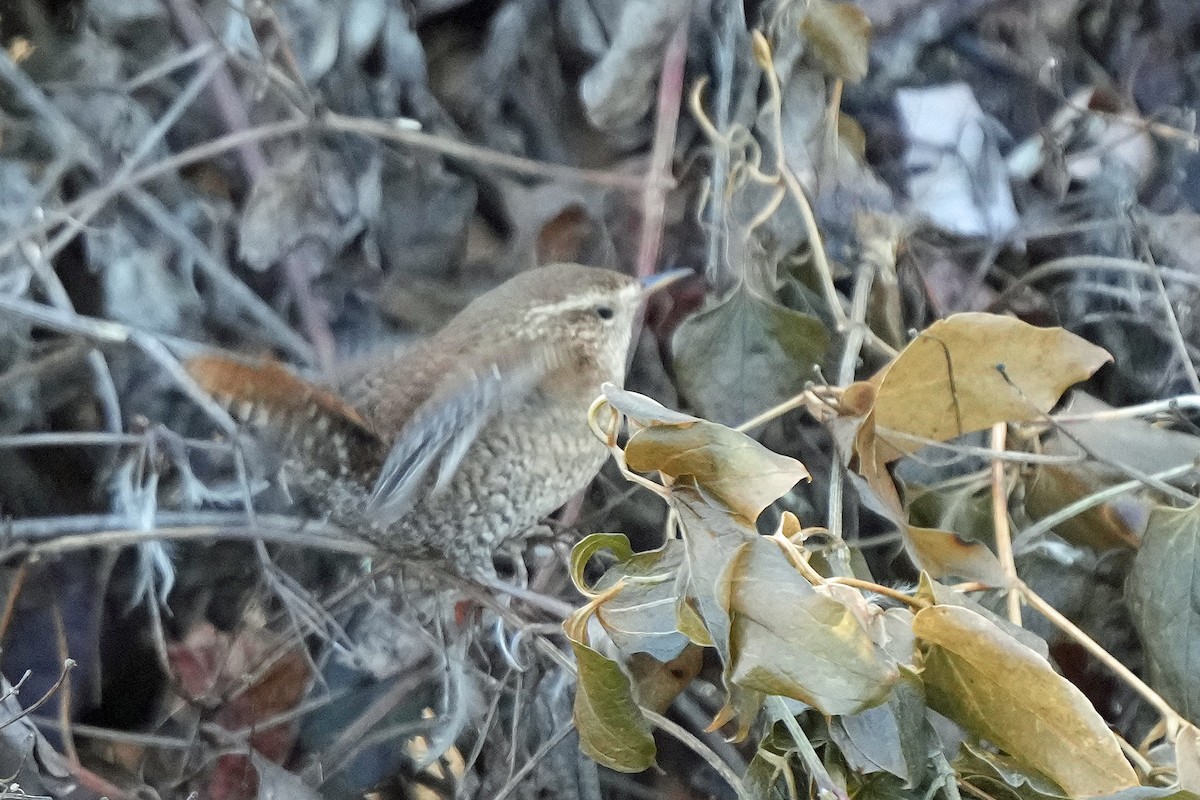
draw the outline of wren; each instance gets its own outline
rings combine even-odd
[[[328,387],[308,383],[278,365],[251,366],[226,358],[200,357],[186,363],[193,378],[280,455],[285,484],[316,502],[331,522],[401,557],[437,559],[461,573],[491,572],[495,551],[519,539],[583,488],[601,468],[607,451],[589,430],[586,412],[604,382],[622,384],[637,310],[646,295],[691,272],[677,269],[640,282],[612,270],[556,263],[522,272],[469,304],[438,333],[410,348],[368,357],[350,365]]]

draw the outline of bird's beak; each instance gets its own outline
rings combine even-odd
[[[644,298],[684,278],[694,275],[694,270],[687,268],[678,268],[648,276],[640,281],[640,296]]]

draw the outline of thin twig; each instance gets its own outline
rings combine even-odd
[[[865,580],[846,576],[836,576],[827,579],[823,582],[843,585],[890,598],[918,610],[927,607],[928,604],[897,589]]]
[[[766,703],[774,715],[783,722],[796,746],[801,761],[805,766],[816,786],[819,797],[832,797],[841,800],[848,800],[847,794],[836,784],[797,721],[794,715],[780,696],[767,696]]]
[[[126,445],[140,446],[145,445],[150,438],[148,434],[134,433],[114,433],[91,431],[63,431],[54,432],[18,434],[0,437],[0,448],[68,447]],[[229,452],[232,448],[232,444],[224,441],[215,441],[181,438],[177,441],[184,447],[191,449],[215,452]]]
[[[129,202],[182,250],[214,285],[213,297],[220,298],[226,294],[236,309],[244,311],[254,324],[254,334],[271,341],[304,364],[313,364],[316,360],[311,347],[272,307],[231,272],[227,264],[216,257],[194,232],[173,216],[159,200],[144,190],[134,187],[125,193]]]
[[[684,14],[666,48],[659,87],[656,120],[648,173],[651,179],[646,181],[642,194],[642,215],[639,248],[636,263],[636,275],[642,279],[653,274],[662,238],[666,196],[665,186],[671,175],[671,162],[674,151],[686,57],[690,15]]]
[[[30,568],[30,560],[24,559],[16,571],[9,579],[11,584],[6,594],[5,604],[0,619],[0,646],[5,641],[13,619],[17,603],[29,574]]]
[[[392,142],[529,177],[601,186],[629,191],[642,191],[646,182],[646,178],[607,171],[584,169],[538,161],[508,154],[471,144],[448,139],[401,126],[392,121],[354,117],[333,113],[328,113],[313,122],[320,129],[356,134]],[[674,188],[674,181],[669,180],[664,183],[664,189]]]
[[[196,742],[176,737],[112,729],[80,723],[72,723],[72,730],[78,737],[139,745],[145,747],[152,747],[177,750],[189,750],[195,747]],[[60,720],[38,715],[30,715],[30,719],[37,727],[61,731],[62,727]]]
[[[43,696],[11,718],[0,722],[0,731],[36,711],[48,701],[63,685],[72,669],[77,665],[73,659],[67,658],[63,662],[60,673],[56,681],[46,692]],[[78,765],[77,760],[73,760],[74,765]]]
[[[523,601],[532,606],[548,613],[559,620],[565,620],[576,611],[575,607],[552,596],[507,583],[494,577],[489,576],[481,578],[485,586],[498,592]]]
[[[806,391],[796,395],[768,409],[738,425],[733,429],[743,433],[747,433],[793,410],[807,405],[810,399],[810,394]]]
[[[326,315],[312,293],[311,282],[312,269],[308,257],[299,252],[286,254],[283,263],[284,276],[305,332],[313,346],[318,364],[326,371],[332,369],[335,351],[335,341]],[[245,102],[237,88],[227,67],[222,63],[214,76],[210,93],[215,101],[218,114],[227,129],[235,132],[252,128]],[[191,47],[215,40],[192,0],[165,0],[185,40]],[[268,170],[268,160],[257,142],[247,142],[236,150],[246,178],[253,184],[262,178]]]
[[[648,720],[661,730],[669,734],[705,761],[713,770],[719,774],[734,791],[739,800],[751,800],[751,796],[740,779],[727,764],[723,762],[715,752],[689,731],[663,715],[648,709],[641,709]]]
[[[1172,413],[1183,410],[1200,411],[1200,394],[1186,394],[1162,400],[1146,402],[1138,405],[1078,413],[1065,412],[1060,414],[1051,415],[1051,419],[1058,424],[1070,424],[1103,421],[1109,421],[1139,417],[1152,416],[1163,413]]]
[[[1077,464],[1086,460],[1090,455],[1083,452],[1077,454],[1053,454],[1037,453],[1009,450],[1000,450],[957,442],[947,442],[892,429],[877,425],[877,435],[884,439],[891,439],[918,444],[922,447],[1008,463],[1031,464]]]
[[[1005,478],[1005,462],[998,458],[992,461],[991,470],[991,490],[992,514],[998,560],[1002,570],[1008,580],[1007,597],[1007,607],[1009,620],[1015,625],[1021,626],[1020,594],[1012,588],[1016,584],[1017,574],[1014,557],[1008,515],[1008,494]],[[1006,449],[1007,424],[1002,422],[993,425],[991,431],[991,445],[994,450],[1002,452]]]
[[[28,709],[27,713],[37,709],[42,704],[47,701],[55,689],[59,689],[58,717],[62,726],[62,743],[65,757],[75,770],[81,765],[70,725],[73,717],[72,700],[72,685],[70,679],[70,673],[76,662],[70,657],[67,633],[59,591],[55,588],[52,592],[53,596],[51,611],[54,625],[56,646],[63,665],[60,675],[55,685],[38,701]]]
[[[218,51],[216,44],[212,42],[206,42],[190,48],[182,52],[171,55],[131,77],[119,86],[120,90],[126,93],[131,94],[141,88],[197,61],[201,60]]]
[[[432,654],[428,654],[424,663],[415,665],[404,674],[394,676],[392,685],[380,692],[373,692],[371,702],[352,721],[340,727],[337,737],[322,748],[319,761],[326,766],[322,771],[322,779],[327,780],[351,765],[362,749],[362,741],[378,723],[384,719],[399,705],[412,697],[426,679],[426,673],[422,668],[432,664]],[[428,720],[419,720],[413,732],[419,732],[434,723]],[[404,735],[405,731],[396,735]]]
[[[768,82],[772,130],[773,134],[771,142],[775,152],[776,169],[792,196],[799,210],[808,239],[814,267],[830,314],[834,317],[837,330],[844,331],[848,322],[841,298],[834,285],[832,268],[827,259],[820,231],[806,191],[787,163],[784,148],[785,139],[782,126],[782,92],[778,75],[774,69],[770,47],[763,35],[756,30],[752,32],[758,62]]]
[[[1142,241],[1141,246],[1143,257],[1151,268],[1149,273],[1150,279],[1157,291],[1162,302],[1171,341],[1175,344],[1178,356],[1182,363],[1193,393],[1200,393],[1200,377],[1190,356],[1185,338],[1179,324],[1178,318],[1166,290],[1161,271],[1157,269],[1148,246]]]
[[[504,800],[512,794],[523,780],[546,758],[553,749],[559,745],[574,728],[574,721],[568,721],[536,750],[526,763],[522,765],[496,794],[493,800]]]
[[[41,556],[103,546],[126,546],[153,540],[188,541],[222,539],[249,541],[259,540],[352,555],[369,556],[377,552],[375,547],[363,541],[350,538],[337,529],[323,523],[274,515],[259,515],[255,526],[248,525],[245,515],[239,512],[192,513],[160,512],[155,516],[159,526],[151,530],[131,529],[124,515],[82,515],[7,521],[0,526],[5,541],[0,553],[0,561],[27,554]]]
[[[1096,255],[1074,255],[1048,261],[1030,270],[1008,285],[990,303],[988,310],[993,311],[1003,309],[1011,298],[1021,290],[1048,277],[1061,273],[1092,270],[1124,272],[1150,277],[1156,271],[1155,267],[1134,259]],[[1200,277],[1177,270],[1163,268],[1158,271],[1175,280],[1200,289]]]
[[[0,258],[11,254],[20,242],[40,237],[61,224],[71,224],[76,216],[82,224],[105,207],[107,201],[121,192],[128,194],[132,202],[191,254],[214,281],[239,301],[255,320],[278,339],[280,344],[308,363],[312,360],[308,346],[284,325],[280,326],[273,311],[246,287],[225,270],[190,231],[182,232],[181,227],[157,199],[139,188],[142,183],[175,171],[184,166],[219,155],[243,141],[251,141],[294,133],[309,127],[308,119],[299,119],[234,134],[197,146],[132,173],[119,181],[110,181],[86,193],[56,212],[47,212],[32,224],[9,232],[0,242]],[[4,53],[0,52],[0,82],[8,86],[22,103],[32,109],[45,124],[47,134],[62,156],[57,162],[60,166],[51,172],[61,175],[69,165],[65,159],[69,153],[71,163],[80,163],[98,179],[103,175],[103,162],[93,144]],[[63,231],[43,247],[46,258],[51,258],[75,237],[71,231]]]
[[[55,211],[47,211],[45,219],[10,232],[0,243],[0,257],[9,255],[20,241],[38,236],[78,217],[88,219],[104,207],[106,200],[164,175],[172,174],[187,166],[217,157],[245,143],[284,137],[309,129],[312,125],[308,119],[298,118],[268,124],[229,134],[179,152],[133,172],[121,183],[108,183],[91,190]],[[62,248],[57,237],[51,243],[51,249]],[[5,59],[0,58],[0,67]]]
[[[714,13],[720,13],[722,20],[715,37],[714,50],[712,57],[715,62],[714,77],[715,87],[713,131],[727,131],[731,122],[733,88],[735,71],[739,51],[738,44],[746,29],[744,4],[739,0],[726,0],[713,5]],[[726,138],[709,136],[713,152],[707,220],[708,224],[708,250],[706,262],[706,274],[712,286],[727,286],[722,272],[729,267],[726,249],[729,237],[726,204],[726,186],[728,182],[731,155],[729,142]],[[700,93],[695,91],[693,107],[700,104]],[[696,113],[698,121],[704,117],[704,113]]]
[[[1147,481],[1139,477],[1095,492],[1071,503],[1024,529],[1015,539],[1014,546],[1019,553],[1038,536],[1049,531],[1066,521],[1090,509],[1128,492],[1143,488]],[[1179,477],[1200,469],[1196,464],[1178,465],[1149,476],[1160,482]]]
[[[1068,439],[1093,460],[1112,467],[1132,477],[1140,480],[1147,485],[1189,506],[1197,503],[1197,497],[1184,491],[1126,463],[1105,457],[1095,452],[1066,428],[1058,424],[1026,396],[1023,391],[1011,378],[1002,364],[996,364],[995,369],[1005,382],[1027,402],[1030,408],[1037,411],[1039,418],[1050,424],[1063,436]]]
[[[850,316],[850,328],[846,337],[837,375],[838,386],[848,386],[854,379],[857,366],[865,339],[867,305],[878,268],[872,259],[864,259],[859,265],[852,294]],[[844,510],[846,455],[835,437],[830,437],[833,456],[830,463],[826,523],[831,536],[838,540],[843,539],[842,527]]]
[[[42,132],[57,151],[71,154],[72,163],[82,164],[94,169],[99,167],[102,161],[91,144],[79,136],[75,127],[61,110],[47,98],[45,94],[12,59],[6,49],[0,49],[0,81],[11,90],[17,102],[31,110],[44,124]],[[0,255],[9,255],[7,250]]]
[[[124,186],[140,162],[145,159],[162,140],[170,129],[197,98],[222,65],[219,58],[213,58],[188,84],[163,115],[150,129],[113,175],[107,179],[106,185],[111,188]],[[45,259],[52,258],[81,232],[89,220],[99,212],[117,192],[112,189],[107,193],[99,193],[91,205],[83,206],[78,213],[67,218],[63,229],[58,232],[52,242],[47,242],[45,246]],[[42,236],[49,230],[40,224],[30,236]],[[18,246],[27,239],[18,234],[16,239]],[[39,217],[46,213],[39,207],[36,211]]]
[[[119,433],[123,428],[123,423],[118,392],[107,362],[103,354],[93,350],[87,354],[86,359],[93,378],[95,392],[101,408],[105,428],[111,433]],[[57,274],[43,255],[43,250],[31,243],[26,243],[21,249],[26,261],[40,281],[46,296],[52,305],[68,314],[76,314],[75,309],[70,297]]]
[[[223,433],[232,438],[237,434],[237,425],[225,410],[201,389],[170,351],[152,334],[118,323],[84,316],[72,311],[58,309],[18,298],[0,295],[0,310],[6,310],[19,315],[37,324],[59,332],[79,335],[103,343],[134,345],[159,366],[176,384],[218,427]]]
[[[35,324],[63,333],[81,336],[96,342],[115,344],[125,344],[130,341],[129,328],[119,323],[83,316],[73,312],[66,312],[46,305],[23,299],[0,294],[0,310],[16,314]]]

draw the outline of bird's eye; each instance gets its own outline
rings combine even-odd
[[[614,316],[614,311],[612,307],[604,305],[596,306],[594,310],[599,318],[603,320],[611,320]]]

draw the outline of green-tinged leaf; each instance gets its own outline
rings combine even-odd
[[[631,555],[620,563],[613,565],[597,583],[596,590],[603,591],[621,583],[621,590],[598,605],[594,614],[626,659],[636,653],[645,653],[660,661],[670,661],[680,655],[688,643],[688,637],[679,630],[677,617],[678,589],[684,558],[684,546],[679,540],[670,540],[660,549]]]
[[[867,483],[879,506],[904,534],[907,551],[918,566],[936,578],[956,576],[995,586],[1005,586],[1005,577],[997,559],[986,546],[950,532],[911,524],[887,464],[921,448],[926,440],[944,441],[1000,422],[1038,420],[1070,385],[1089,376],[1111,357],[1105,351],[1062,329],[1041,329],[1012,318],[982,313],[965,313],[932,324],[870,381],[877,387],[870,408],[855,431],[853,451],[857,459],[856,470]]]
[[[579,733],[581,748],[586,755],[608,768],[623,772],[640,772],[654,765],[656,750],[649,723],[634,700],[630,680],[617,664],[583,643],[573,639],[571,643],[576,657],[579,672],[574,707],[574,723]]]
[[[601,551],[610,550],[620,562],[626,561],[634,555],[626,535],[615,533],[595,533],[587,536],[576,544],[572,549],[570,560],[570,575],[575,587],[582,593],[589,596],[592,592],[585,580],[584,571],[591,558]]]
[[[760,748],[752,759],[743,777],[743,784],[748,796],[754,800],[789,800],[785,790],[785,775],[790,775],[791,767],[788,757],[779,755]]]
[[[1065,800],[1066,795],[1060,788],[1043,776],[1022,767],[1012,758],[977,748],[965,742],[952,765],[960,778],[998,799],[1017,800]]]
[[[743,777],[743,786],[754,800],[788,800],[784,789],[792,773],[791,759],[795,751],[795,744],[787,734],[781,723],[776,722],[768,730],[760,742],[757,750]]]
[[[851,769],[864,774],[885,771],[903,779],[909,789],[922,783],[933,743],[926,717],[923,688],[918,677],[910,671],[905,671],[902,680],[896,682],[886,704],[853,715],[834,717],[828,731]]]
[[[911,788],[906,788],[902,779],[885,772],[877,772],[869,775],[861,776],[851,774],[852,781],[848,795],[856,800],[928,800],[929,792],[925,787]]]
[[[712,643],[725,664],[729,664],[729,618],[724,603],[717,593],[718,580],[732,557],[741,545],[760,538],[754,528],[706,502],[696,489],[681,481],[672,488],[672,500],[679,517],[685,543],[687,578],[686,596],[690,597],[694,604],[693,610],[697,613]]]
[[[816,318],[790,309],[761,297],[743,285],[717,304],[685,320],[679,328],[672,343],[674,369],[681,392],[704,417],[728,425],[736,425],[804,390],[805,380],[811,379],[813,366],[821,362],[828,346],[828,335],[823,324]]]
[[[572,550],[570,572],[572,579],[579,591],[592,598],[604,597],[595,604],[594,615],[626,658],[636,653],[646,653],[661,661],[669,661],[677,657],[688,643],[688,637],[679,630],[677,620],[677,587],[680,583],[683,560],[682,542],[671,540],[658,550],[634,554],[624,534],[592,534],[579,542]],[[584,570],[590,559],[604,550],[612,552],[618,559],[591,588],[585,584]],[[621,584],[619,591],[610,592],[617,584]]]
[[[918,588],[915,594],[916,599],[937,605],[947,605],[963,607],[981,615],[1042,657],[1049,659],[1049,649],[1046,641],[1029,630],[1014,624],[1007,619],[996,614],[968,595],[934,580],[927,573],[922,573],[919,579]]]
[[[724,596],[730,620],[730,659],[727,663],[730,681],[767,694],[781,695],[805,702],[826,714],[852,714],[884,701],[898,676],[897,666],[872,640],[852,610],[832,596],[816,592],[792,566],[774,542],[760,537],[741,546],[731,559],[718,584],[718,594]]]
[[[1157,508],[1153,511],[1126,585],[1126,592],[1132,619],[1144,646],[1151,686],[1173,707],[1194,724],[1200,724],[1200,600],[1200,508],[1199,504],[1185,509]]]
[[[677,598],[676,611],[677,629],[686,636],[693,643],[703,647],[713,647],[712,637],[705,626],[702,618],[693,606],[693,601],[682,595]]]
[[[1112,358],[1106,351],[1061,328],[1039,328],[1010,317],[981,313],[962,313],[934,323],[917,337],[883,370],[872,379],[878,387],[873,410],[876,433],[895,449],[882,455],[885,461],[917,450],[923,445],[891,434],[898,433],[942,442],[999,422],[1034,421],[1050,409],[1070,385],[1085,379]]]
[[[953,764],[960,777],[995,800],[1063,800],[1067,794],[1043,777],[1021,768],[1014,759],[973,747],[966,743]],[[1092,796],[1089,800],[1200,800],[1200,796],[1177,787],[1137,786],[1105,794]]]
[[[705,421],[699,421],[686,425],[657,425],[640,430],[631,437],[625,449],[626,462],[631,469],[642,472],[659,471],[673,480],[689,475],[707,497],[752,523],[763,509],[785,494],[799,481],[810,477],[803,465],[795,459],[772,452],[750,437],[721,425]]]
[[[672,490],[672,503],[677,513],[685,545],[685,579],[676,608],[678,625],[693,642],[714,646],[726,668],[727,703],[718,715],[713,727],[719,727],[736,718],[737,728],[731,738],[738,742],[745,738],[763,703],[762,693],[731,683],[728,678],[728,666],[731,662],[729,634],[730,622],[723,598],[718,595],[719,581],[727,565],[740,546],[761,538],[753,527],[729,513],[714,506],[705,500],[690,478],[678,480]]]
[[[898,478],[901,486],[909,521],[912,525],[940,530],[953,531],[971,541],[987,544],[994,543],[993,507],[989,483],[986,478],[953,488],[930,488]]]
[[[715,731],[725,727],[729,722],[736,720],[738,724],[735,733],[726,739],[733,742],[739,742],[745,739],[768,698],[760,692],[726,682],[727,696],[725,705],[719,710],[706,730]]]
[[[1027,514],[1036,521],[1048,516],[1077,501],[1117,482],[1110,468],[1088,462],[1079,464],[1042,464],[1025,481],[1024,505]],[[1136,550],[1140,544],[1140,538],[1119,511],[1116,503],[1105,503],[1084,511],[1056,525],[1054,529],[1057,534],[1071,543],[1102,551],[1115,549]]]
[[[850,83],[856,83],[867,75],[871,25],[866,14],[852,3],[823,0],[810,0],[807,6],[808,10],[800,25],[801,30],[808,38],[814,54],[827,73]]]
[[[1044,658],[1018,642],[982,615],[962,607],[940,604],[917,612],[913,629],[923,648],[923,679],[929,706],[979,736],[990,741],[1024,765],[1050,778],[1073,797],[1109,793],[1138,785],[1136,774],[1126,761],[1117,740],[1083,694],[1067,680],[1058,675]]]
[[[727,564],[740,545],[760,538],[753,527],[706,501],[689,477],[678,481],[672,490],[672,503],[678,515],[685,545],[685,580],[676,609],[680,631],[686,631],[693,642],[710,645],[716,649],[724,665],[730,664],[729,617],[722,598],[717,595],[719,580]],[[762,694],[730,683],[726,675],[727,705],[718,715],[719,727],[733,718],[737,719],[737,729],[732,738],[737,741],[744,740],[762,705]]]

